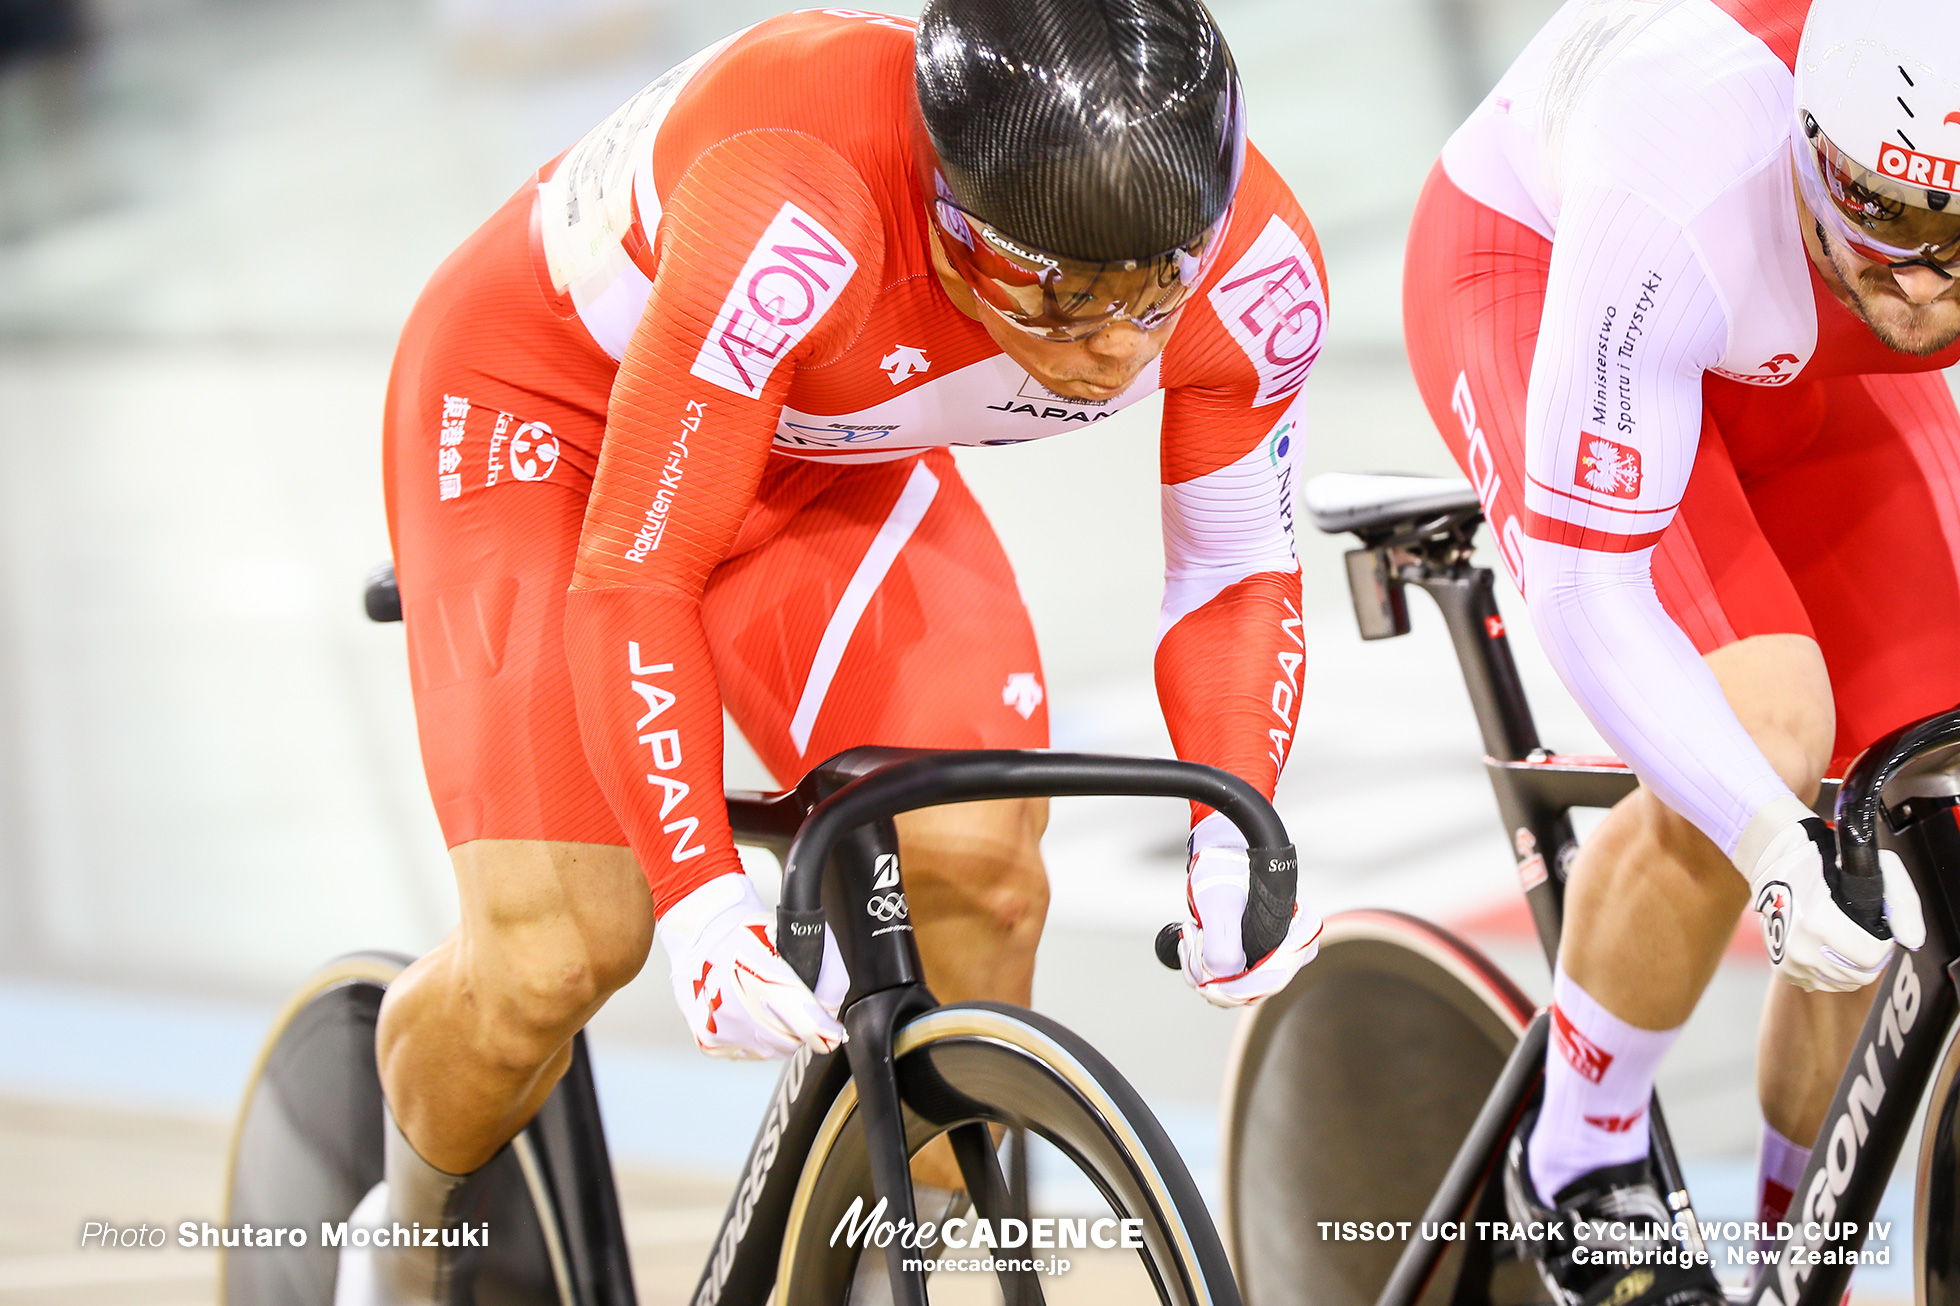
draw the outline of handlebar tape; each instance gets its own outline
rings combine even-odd
[[[1297,898],[1298,857],[1294,846],[1289,844],[1275,848],[1253,848],[1248,850],[1249,866],[1248,895],[1241,922],[1241,938],[1249,970],[1271,955],[1284,940],[1291,926]]]
[[[1806,832],[1819,851],[1827,887],[1834,901],[1851,920],[1875,938],[1890,939],[1892,933],[1883,913],[1883,877],[1877,870],[1861,873],[1852,865],[1845,865],[1852,859],[1840,859],[1837,838],[1823,820],[1813,817],[1802,822]]]
[[[814,991],[820,975],[824,952],[825,913],[820,909],[809,911],[795,911],[785,907],[778,907],[777,951],[807,987]]]
[[[1168,923],[1160,929],[1154,940],[1154,951],[1157,959],[1164,968],[1175,971],[1180,969],[1179,945],[1182,934],[1182,926],[1180,922],[1173,921]]]
[[[1241,939],[1248,971],[1268,958],[1286,938],[1296,908],[1298,863],[1295,847],[1290,844],[1277,848],[1248,849],[1249,873],[1247,901],[1241,919]],[[1178,922],[1169,922],[1155,936],[1154,952],[1161,965],[1170,970],[1180,969],[1179,945],[1183,926]]]

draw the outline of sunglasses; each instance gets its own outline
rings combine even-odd
[[[1181,247],[1150,258],[1091,262],[1052,255],[1021,243],[942,197],[934,198],[928,209],[948,262],[983,302],[1010,325],[1031,336],[1050,342],[1082,341],[1115,323],[1127,322],[1145,331],[1159,330],[1178,312],[1203,278],[1220,248],[1229,212],[1198,237]]]

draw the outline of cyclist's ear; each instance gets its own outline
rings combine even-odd
[[[1896,940],[1909,951],[1918,951],[1925,943],[1926,933],[1921,904],[1914,885],[1903,863],[1896,853],[1881,848],[1879,855],[1882,873],[1885,919]]]

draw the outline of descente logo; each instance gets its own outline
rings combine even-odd
[[[1143,1246],[1141,1219],[1039,1217],[1028,1220],[1009,1217],[997,1221],[982,1217],[955,1216],[942,1222],[887,1219],[888,1203],[883,1197],[866,1213],[862,1196],[856,1197],[830,1234],[829,1245],[882,1249],[894,1245],[922,1251],[941,1245],[956,1249],[1057,1249],[1116,1248],[1137,1249]]]

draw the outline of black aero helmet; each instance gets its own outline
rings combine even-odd
[[[1239,180],[1245,149],[1243,98],[1234,62],[1220,31],[1200,0],[928,0],[918,25],[915,60],[922,180],[947,257],[988,303],[1022,328],[1053,338],[1080,338],[1119,318],[1148,327],[1169,316],[1189,293],[1210,260]]]

